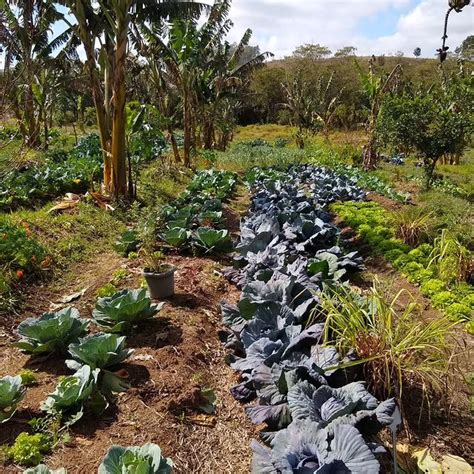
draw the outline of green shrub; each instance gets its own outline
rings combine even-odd
[[[399,249],[391,249],[393,250],[388,250],[385,254],[385,258],[391,262],[393,263],[395,261],[401,256],[403,255],[403,251]]]
[[[19,372],[19,376],[21,377],[22,384],[26,386],[30,386],[36,384],[37,382],[37,378],[34,372],[28,369],[24,369]]]

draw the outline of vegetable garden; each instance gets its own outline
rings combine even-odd
[[[201,2],[134,0],[107,2],[32,0],[0,0],[0,114],[0,472],[18,474],[300,473],[473,473],[474,362],[472,358],[474,327],[473,98],[472,35],[451,53],[446,45],[449,17],[469,6],[469,0],[449,0],[439,60],[420,58],[422,48],[415,48],[416,59],[386,56],[356,57],[356,47],[344,46],[334,55],[324,45],[299,45],[291,56],[276,60],[251,43],[252,31],[248,28],[236,44],[229,41],[231,0]]]

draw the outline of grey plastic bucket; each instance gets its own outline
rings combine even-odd
[[[174,275],[177,268],[172,266],[168,271],[161,273],[155,273],[144,271],[143,275],[147,283],[149,289],[150,297],[153,299],[163,299],[168,298],[174,295]]]

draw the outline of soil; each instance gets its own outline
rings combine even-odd
[[[228,390],[238,382],[237,374],[225,364],[225,354],[218,337],[220,327],[219,304],[222,299],[236,300],[238,293],[220,274],[221,264],[207,259],[187,257],[170,257],[170,263],[177,266],[175,296],[167,301],[159,314],[128,337],[128,346],[135,349],[130,361],[123,366],[129,374],[131,389],[117,397],[116,401],[99,419],[87,415],[70,429],[70,442],[56,449],[44,460],[51,468],[66,467],[70,473],[94,473],[107,450],[112,444],[137,445],[152,442],[159,444],[166,456],[171,457],[176,466],[176,472],[224,473],[249,472],[251,458],[250,439],[258,435],[239,404],[234,400]],[[33,359],[11,346],[14,336],[8,329],[2,333],[0,341],[0,375],[14,374],[26,367],[36,371],[38,383],[29,389],[13,421],[3,425],[0,434],[0,444],[12,443],[17,435],[27,428],[26,421],[40,414],[39,405],[54,390],[58,376],[70,373],[61,358]],[[83,296],[73,303],[84,317],[90,316],[96,289],[111,279],[111,270],[126,264],[118,257],[106,255],[83,271],[71,293],[80,290],[95,275],[96,279]],[[30,308],[14,321],[12,325],[30,314],[39,314],[64,296],[57,287],[32,290]],[[215,415],[207,415],[198,407],[203,404],[201,389],[213,389],[217,398]],[[133,276],[123,283],[123,287],[139,287],[140,281],[138,268],[127,267]],[[8,466],[2,472],[22,472],[19,468]]]

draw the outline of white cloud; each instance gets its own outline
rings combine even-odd
[[[447,0],[424,0],[412,7],[413,1],[406,0],[244,0],[234,0],[231,13],[235,26],[230,35],[231,39],[238,40],[248,26],[254,31],[252,43],[260,46],[262,50],[273,51],[278,58],[290,54],[296,47],[304,43],[320,43],[329,47],[334,51],[343,46],[350,45],[358,47],[360,54],[387,54],[402,50],[409,56],[417,45],[422,48],[423,56],[432,57],[436,49],[440,46],[444,17],[447,7]],[[452,13],[450,23],[448,44],[454,49],[468,35],[474,31],[473,8],[468,7],[461,13]],[[374,38],[374,31],[360,31],[360,21],[374,19],[387,15],[393,16],[400,15],[393,34]]]

